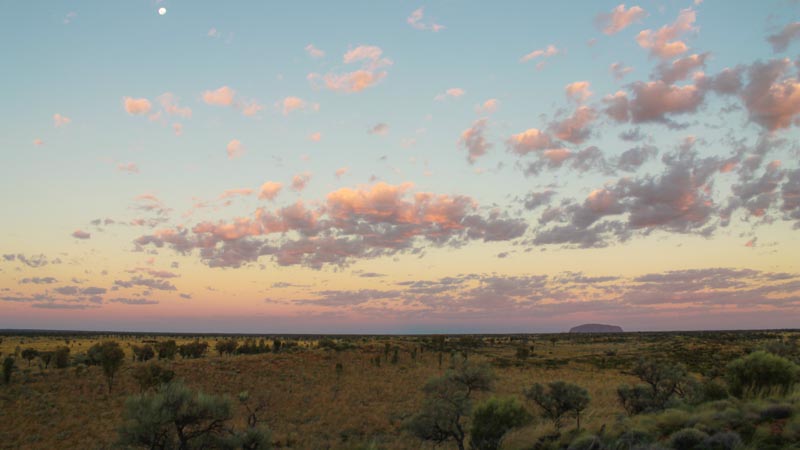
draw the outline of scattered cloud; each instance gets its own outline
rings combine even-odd
[[[131,115],[142,115],[147,114],[151,111],[152,105],[148,99],[144,98],[138,98],[124,97],[123,100],[124,108],[127,113]]]
[[[407,19],[407,23],[416,29],[421,30],[427,30],[435,32],[442,31],[445,27],[432,21],[424,21],[424,8],[420,8],[413,11]]]
[[[309,44],[304,48],[308,55],[313,58],[321,58],[325,56],[325,52],[317,48],[312,44]]]
[[[258,197],[259,199],[274,200],[280,192],[282,188],[282,183],[269,181],[263,184],[260,188]]]
[[[449,88],[444,92],[436,95],[434,100],[441,101],[449,97],[452,98],[458,98],[464,95],[465,91],[460,88]]]
[[[791,42],[800,39],[800,22],[793,22],[783,27],[778,33],[768,36],[767,40],[772,46],[775,53],[783,52],[787,50]]]
[[[234,159],[240,157],[244,154],[244,148],[242,143],[237,139],[233,139],[227,144],[226,149],[228,159]]]
[[[595,23],[602,32],[607,35],[612,35],[619,32],[636,22],[640,22],[647,14],[644,9],[638,6],[632,6],[626,10],[624,4],[620,4],[613,9],[610,13],[602,13],[597,15],[595,19]]]
[[[677,39],[687,32],[693,30],[693,25],[696,19],[696,12],[690,8],[682,10],[674,23],[670,25],[666,25],[655,31],[648,29],[643,30],[636,36],[636,40],[639,46],[649,51],[650,55],[662,59],[668,59],[674,57],[687,51],[688,47],[684,42]]]
[[[492,146],[486,139],[484,134],[488,123],[488,119],[483,118],[474,122],[471,127],[463,131],[459,139],[458,144],[467,150],[468,153],[467,158],[469,163],[472,164],[480,157],[486,154],[486,153]]]
[[[85,231],[81,230],[77,230],[72,233],[71,232],[71,236],[77,239],[85,240],[90,238],[91,234]]]

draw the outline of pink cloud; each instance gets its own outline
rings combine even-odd
[[[192,116],[192,112],[191,108],[187,107],[180,107],[177,102],[178,100],[174,94],[167,92],[158,97],[157,99],[162,106],[163,109],[170,115],[175,115],[186,118],[190,118]]]
[[[242,143],[238,139],[233,139],[227,144],[226,148],[227,154],[229,159],[237,158],[243,155],[244,151]]]
[[[632,24],[639,21],[647,15],[644,9],[638,6],[633,6],[626,10],[624,4],[620,4],[609,13],[602,13],[597,16],[595,20],[596,25],[607,35],[612,35],[618,33]]]
[[[339,73],[330,73],[323,75],[316,73],[310,73],[306,78],[314,85],[321,80],[326,89],[348,93],[353,93],[361,91],[376,84],[388,74],[385,70],[378,70],[393,65],[391,60],[383,57],[383,52],[381,48],[376,46],[361,45],[346,52],[343,58],[344,64],[361,63],[362,68],[351,72]]]
[[[618,62],[610,64],[610,70],[612,74],[616,80],[621,80],[629,73],[633,71],[633,67],[626,67],[622,64]]]
[[[792,62],[788,59],[772,60],[767,63],[756,62],[750,67],[749,74],[750,80],[743,90],[741,95],[751,120],[771,131],[791,127],[794,118],[800,113],[800,81],[794,77],[785,77],[786,73],[792,66]]]
[[[129,97],[124,97],[124,107],[127,113],[131,115],[143,115],[149,113],[152,107],[151,103],[148,99],[144,98],[140,98],[136,99]]]
[[[551,162],[555,164],[560,165],[564,161],[571,156],[571,152],[567,149],[561,148],[556,149],[548,149],[543,152],[543,156]]]
[[[353,93],[361,91],[376,84],[386,76],[386,71],[375,72],[367,70],[358,70],[353,72],[338,74],[328,73],[323,78],[324,86],[330,90],[348,93]],[[311,82],[321,77],[319,74],[310,74],[308,78]]]
[[[255,101],[251,101],[247,103],[243,103],[239,106],[243,115],[250,117],[254,116],[260,112],[263,108],[263,106]]]
[[[178,136],[182,135],[183,131],[183,125],[179,123],[174,123],[172,127],[175,135]]]
[[[499,107],[499,100],[493,98],[488,100],[487,100],[482,104],[475,107],[475,111],[480,114],[490,114],[496,112]]]
[[[471,165],[480,157],[486,154],[492,145],[487,141],[484,135],[488,120],[487,118],[476,120],[471,127],[462,132],[458,144],[465,148],[468,153],[468,161]]]
[[[557,138],[576,144],[582,143],[589,137],[590,133],[589,124],[593,122],[596,117],[595,109],[585,106],[579,106],[572,115],[562,120],[552,123],[549,128]]]
[[[292,179],[291,185],[291,189],[299,192],[304,190],[311,178],[311,174],[308,172],[303,173],[295,175]]]
[[[349,170],[349,168],[347,167],[341,167],[335,171],[335,175],[337,179],[340,178],[346,174]]]
[[[325,52],[317,48],[312,44],[308,44],[305,48],[305,50],[311,58],[321,58],[325,56]]]
[[[421,30],[429,30],[435,32],[441,31],[445,28],[443,25],[437,24],[431,21],[427,23],[423,21],[424,15],[424,8],[419,8],[411,13],[411,14],[407,19],[407,23],[416,29]]]
[[[785,51],[791,42],[800,38],[800,22],[795,22],[786,25],[781,31],[773,35],[770,35],[767,39],[770,43],[776,53]]]
[[[263,184],[260,188],[258,199],[274,200],[280,192],[282,188],[282,183],[269,181]]]
[[[73,237],[77,239],[85,240],[90,238],[91,234],[85,231],[79,229],[79,230],[74,231],[71,235]]]
[[[449,88],[443,93],[437,95],[433,100],[439,101],[443,100],[448,97],[455,98],[462,97],[465,93],[464,89],[458,88]]]
[[[587,100],[592,94],[590,90],[590,83],[587,81],[577,81],[567,85],[565,88],[565,92],[568,99],[581,103]]]
[[[640,47],[649,50],[651,56],[655,56],[662,59],[668,59],[678,55],[687,51],[688,47],[685,43],[677,39],[682,34],[693,29],[693,25],[696,19],[696,13],[690,7],[681,11],[677,19],[673,24],[664,26],[655,32],[649,29],[643,30],[636,36],[636,40]]]
[[[309,135],[309,140],[314,141],[312,142],[317,142],[321,141],[322,137],[322,136],[321,132],[315,132]]]
[[[368,46],[362,45],[347,51],[343,57],[343,62],[347,64],[365,60],[372,61],[379,61],[383,53],[381,48],[376,46]]]
[[[38,138],[37,138],[33,140],[33,144],[36,146],[40,146],[44,145],[44,141],[42,139]]]
[[[254,190],[247,188],[240,188],[236,189],[229,189],[224,191],[219,197],[219,199],[224,199],[231,198],[239,196],[248,196],[252,194]]]
[[[542,57],[547,58],[554,56],[560,53],[560,50],[551,44],[544,49],[535,50],[523,56],[520,60],[520,62],[527,62],[534,59]]]
[[[507,142],[507,144],[511,150],[519,155],[524,155],[534,151],[543,150],[553,146],[553,141],[549,135],[535,128],[532,128],[518,134],[512,135]]]
[[[123,172],[125,172],[131,174],[139,173],[139,169],[137,165],[132,162],[128,162],[130,163],[121,163],[117,165],[117,170]]]
[[[390,128],[388,124],[384,123],[378,123],[370,128],[367,132],[369,134],[381,135],[385,135],[388,134]]]
[[[300,110],[311,109],[315,111],[319,109],[319,104],[310,104],[304,100],[298,97],[290,96],[285,98],[279,103],[279,107],[281,108],[284,115],[287,115],[291,112]]]
[[[56,127],[61,127],[67,125],[71,123],[71,119],[58,113],[57,113],[53,115],[54,125]]]
[[[227,86],[223,86],[213,91],[204,91],[202,95],[203,101],[209,105],[224,106],[231,106],[234,102],[235,91]]]
[[[667,115],[684,114],[696,111],[704,99],[704,91],[694,85],[678,86],[670,85],[659,80],[648,82],[637,82],[632,85],[633,98],[629,100],[625,92],[620,91],[613,95],[607,96],[602,100],[609,106],[604,110],[609,116],[618,121],[626,121],[630,118],[634,123],[649,122],[667,122]]]

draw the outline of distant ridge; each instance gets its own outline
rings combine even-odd
[[[598,324],[584,324],[572,328],[568,331],[571,333],[620,333],[624,330],[619,326],[614,325]]]

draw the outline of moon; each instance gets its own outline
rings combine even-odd
[[[166,14],[167,10],[165,7],[160,7],[158,10],[158,14],[163,16],[164,15]]]

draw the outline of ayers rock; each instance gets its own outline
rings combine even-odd
[[[597,324],[584,324],[572,328],[568,331],[571,333],[620,333],[624,330],[620,327],[615,325]]]

